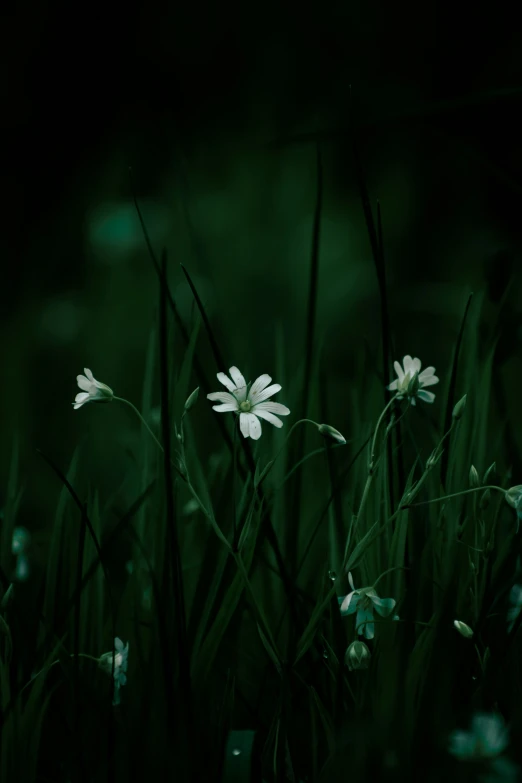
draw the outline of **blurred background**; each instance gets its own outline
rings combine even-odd
[[[490,403],[502,415],[510,410],[507,462],[520,472],[522,308],[520,299],[522,158],[521,135],[522,63],[519,32],[510,3],[472,12],[444,3],[367,4],[359,1],[299,5],[273,3],[232,7],[216,3],[146,4],[124,10],[52,4],[15,5],[5,12],[2,27],[3,227],[0,233],[3,279],[0,288],[2,375],[0,390],[0,487],[6,486],[15,434],[19,437],[25,490],[19,524],[44,528],[52,519],[59,486],[33,448],[39,447],[66,471],[76,445],[82,443],[82,466],[104,497],[124,480],[140,430],[125,406],[90,406],[73,412],[77,375],[87,367],[118,394],[140,406],[146,351],[157,313],[158,284],[133,203],[129,166],[154,250],[168,250],[170,288],[187,327],[193,315],[193,300],[179,263],[190,271],[216,332],[228,367],[214,367],[203,331],[197,346],[209,378],[236,363],[252,380],[264,371],[274,375],[276,340],[284,346],[286,378],[291,378],[303,363],[313,219],[316,196],[316,147],[319,142],[324,178],[318,285],[317,338],[336,405],[332,422],[349,439],[352,428],[346,390],[360,386],[364,356],[382,369],[379,289],[355,172],[349,126],[353,121],[372,208],[381,207],[392,336],[398,359],[411,353],[446,379],[469,292],[474,291],[484,340],[501,330],[494,363],[498,383]],[[195,427],[219,440],[210,406],[201,405]],[[428,412],[439,427],[444,412],[441,397]]]

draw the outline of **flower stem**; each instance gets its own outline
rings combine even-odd
[[[506,491],[502,488],[495,485],[486,485],[455,493],[430,500],[414,503],[407,503],[402,506],[403,509],[415,506],[418,506],[441,501],[467,494],[484,491],[487,489],[497,490],[505,494]]]

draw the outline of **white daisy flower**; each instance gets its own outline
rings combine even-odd
[[[511,632],[518,617],[522,609],[522,586],[514,584],[510,592],[509,600],[512,605],[508,610],[507,615],[508,625],[507,632]]]
[[[409,396],[411,400],[411,405],[416,405],[416,396],[426,402],[432,403],[435,398],[435,394],[431,392],[425,391],[423,387],[434,385],[439,382],[439,378],[435,374],[435,368],[431,366],[426,368],[420,373],[421,361],[417,358],[406,355],[403,359],[403,368],[398,361],[394,361],[394,369],[399,377],[386,387],[389,391],[398,391],[398,399],[402,399],[405,396]],[[416,375],[418,384],[414,384],[413,390],[408,388]]]
[[[507,729],[501,717],[494,714],[478,713],[473,717],[470,731],[456,730],[450,735],[448,748],[450,753],[461,760],[478,761],[492,759],[501,754],[506,748],[509,742]]]
[[[98,661],[99,665],[107,674],[111,675],[114,657],[114,680],[115,686],[114,693],[113,706],[120,704],[120,688],[126,684],[127,679],[126,675],[128,660],[129,643],[125,646],[120,638],[115,638],[114,647],[116,653],[110,652],[106,653],[101,656]]]
[[[261,423],[259,419],[264,419],[279,428],[283,426],[283,422],[273,414],[287,415],[291,412],[287,407],[279,403],[266,401],[272,396],[283,388],[278,384],[269,385],[272,379],[267,373],[259,376],[248,391],[247,383],[237,367],[233,366],[229,370],[232,381],[225,373],[219,372],[216,377],[229,391],[208,394],[207,398],[212,401],[216,401],[222,404],[212,406],[217,412],[235,412],[239,414],[241,432],[245,438],[250,437],[255,440],[259,439],[262,433]]]
[[[84,368],[85,375],[78,375],[77,378],[78,387],[84,391],[77,394],[72,407],[76,410],[86,403],[91,402],[110,402],[113,398],[113,391],[106,385],[96,380],[93,375],[90,369]]]
[[[396,604],[395,599],[391,598],[382,599],[377,594],[373,587],[368,587],[355,590],[352,576],[349,572],[348,577],[352,592],[343,597],[338,596],[341,615],[346,616],[357,612],[356,619],[356,627],[363,623],[358,629],[358,634],[363,635],[368,639],[374,638],[374,632],[373,611],[376,610],[379,615],[386,617],[390,615]]]

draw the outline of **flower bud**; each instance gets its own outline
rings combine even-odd
[[[185,410],[185,411],[189,411],[195,404],[197,401],[199,393],[199,387],[197,387],[189,396],[186,401],[184,406]]]
[[[466,405],[467,394],[465,394],[457,403],[454,407],[452,414],[452,417],[457,420],[461,418]]]
[[[492,477],[496,472],[496,462],[493,462],[492,464],[486,471],[483,478],[483,484],[488,484],[490,481]]]
[[[344,660],[350,671],[368,669],[370,664],[371,654],[369,649],[366,644],[360,641],[354,641],[349,646],[346,651]]]
[[[470,471],[469,474],[469,482],[471,487],[479,487],[480,485],[480,481],[478,472],[474,466],[475,465],[471,465]]]
[[[319,433],[326,438],[334,441],[341,444],[346,444],[346,440],[339,431],[329,425],[325,424],[319,424],[318,427]]]
[[[444,453],[444,449],[438,450],[440,449],[436,448],[429,457],[426,462],[426,469],[430,469],[439,463],[443,453]]]
[[[469,639],[473,637],[473,630],[465,623],[458,620],[454,620],[454,625],[458,632],[465,638]]]

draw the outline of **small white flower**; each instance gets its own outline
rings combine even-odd
[[[77,381],[78,385],[82,392],[77,394],[73,405],[74,411],[86,403],[91,402],[111,402],[113,398],[113,392],[111,388],[95,379],[90,369],[84,368],[85,375],[77,375]]]
[[[431,392],[425,391],[423,387],[431,386],[439,382],[439,378],[435,374],[435,368],[431,366],[420,372],[421,366],[421,361],[417,358],[406,355],[403,359],[403,368],[398,361],[394,361],[394,368],[398,376],[398,378],[388,385],[386,389],[398,392],[398,400],[408,395],[411,399],[411,404],[416,405],[415,397],[417,397],[427,402],[432,403],[435,398],[435,394]],[[409,387],[415,376],[417,376],[418,387],[412,391]]]
[[[129,643],[125,646],[120,638],[115,638],[114,647],[116,653],[110,652],[106,653],[101,656],[98,661],[99,665],[107,674],[111,675],[114,660],[114,681],[115,685],[114,692],[113,706],[120,704],[120,688],[126,684],[127,679],[126,675],[128,660]]]
[[[514,584],[510,592],[509,600],[512,605],[508,610],[507,614],[508,626],[507,630],[509,634],[513,628],[517,618],[522,610],[522,586]]]
[[[291,412],[287,407],[279,403],[266,401],[272,396],[283,388],[278,384],[270,385],[272,378],[265,373],[256,379],[249,390],[246,381],[236,366],[232,366],[229,370],[232,380],[225,374],[221,372],[216,375],[218,379],[229,391],[208,394],[207,398],[212,401],[217,401],[222,404],[212,406],[217,412],[234,412],[239,413],[241,432],[245,438],[250,437],[255,440],[259,439],[262,433],[260,418],[279,428],[283,426],[283,422],[273,414],[287,415]]]
[[[348,577],[352,592],[343,597],[338,597],[338,601],[340,606],[341,615],[351,615],[357,611],[356,620],[356,627],[363,623],[358,629],[358,634],[363,635],[368,639],[374,638],[374,632],[373,611],[376,610],[379,615],[386,617],[390,615],[396,604],[395,599],[389,598],[383,599],[379,597],[373,587],[368,587],[355,590],[352,576],[349,572]]]
[[[506,748],[508,744],[508,731],[501,717],[494,714],[478,713],[473,717],[470,731],[456,730],[450,735],[448,748],[451,754],[462,760],[477,761],[492,759],[501,754]]]

